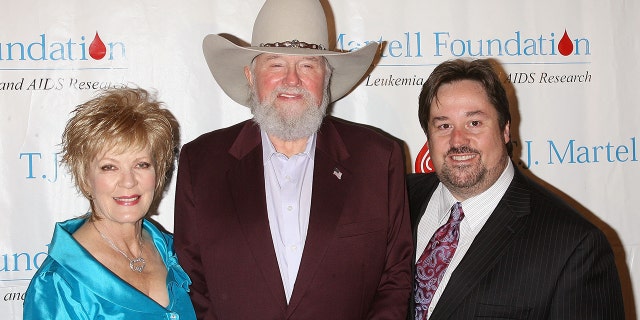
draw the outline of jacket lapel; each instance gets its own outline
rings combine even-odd
[[[413,245],[416,246],[417,240],[418,226],[426,210],[427,205],[439,183],[436,173],[425,174],[423,173],[415,173],[407,175],[407,188],[410,207],[410,215],[412,230]],[[413,249],[412,258],[412,272],[411,276],[412,282],[412,289],[414,291],[413,285],[416,273],[416,267],[415,263],[417,254],[422,254],[422,252],[418,253]],[[415,319],[415,300],[413,297],[413,291],[412,292],[412,297],[409,301],[409,310],[408,319]]]
[[[260,132],[256,125],[249,120],[229,150],[230,154],[238,159],[237,165],[228,172],[227,180],[236,210],[241,230],[244,234],[256,264],[257,270],[261,272],[274,299],[284,313],[286,306],[286,300],[283,286],[271,237],[266,205],[266,199],[264,177],[264,170]]]
[[[344,197],[350,186],[351,177],[349,168],[340,163],[350,156],[339,134],[331,121],[326,118],[317,136],[313,179],[312,197],[309,224],[304,251],[287,313],[287,316],[291,315],[309,288],[318,269],[321,264],[327,249],[334,237],[336,227],[342,211]]]
[[[522,218],[530,213],[530,197],[529,188],[524,177],[516,168],[513,180],[502,199],[475,239],[461,262],[454,271],[432,315],[431,319],[446,319],[457,309],[464,299],[472,290],[486,275],[499,260],[506,248],[510,246],[515,235],[526,227],[526,219]]]

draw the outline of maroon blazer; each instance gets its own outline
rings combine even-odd
[[[411,259],[413,251],[406,191],[403,156],[398,144],[370,129],[328,116],[322,124],[317,138],[310,218],[306,243],[291,300],[287,303],[271,237],[267,215],[262,150],[259,128],[251,120],[202,135],[182,148],[179,164],[175,204],[175,245],[180,263],[193,281],[190,294],[199,319],[405,319],[411,288]],[[340,178],[333,174],[336,168],[342,173]]]

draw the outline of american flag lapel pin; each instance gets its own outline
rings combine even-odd
[[[333,171],[333,175],[337,177],[340,180],[342,176],[342,172],[336,167]]]

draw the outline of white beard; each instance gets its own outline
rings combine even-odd
[[[267,133],[285,141],[291,141],[306,138],[310,136],[318,131],[325,115],[329,99],[328,91],[326,88],[321,102],[316,101],[307,90],[300,88],[290,88],[286,89],[278,87],[274,90],[267,101],[260,103],[255,90],[252,90],[250,106],[251,111],[254,116],[253,120]],[[296,94],[302,94],[304,98],[304,104],[301,109],[299,105],[285,105],[277,107],[273,104],[278,94],[285,92]]]

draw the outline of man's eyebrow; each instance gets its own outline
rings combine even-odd
[[[443,121],[448,119],[448,117],[444,116],[436,116],[431,119],[432,122],[439,121]]]
[[[266,54],[265,56],[264,54],[264,59],[267,60],[271,60],[281,58],[281,55],[275,54]]]
[[[474,111],[470,111],[465,113],[465,116],[469,117],[479,115],[485,115],[487,114],[483,111],[481,110],[478,110]]]
[[[470,117],[480,115],[486,115],[486,113],[484,111],[480,110],[476,110],[474,111],[470,111],[465,113],[466,118],[467,117]],[[431,117],[431,121],[444,121],[449,119],[449,117],[445,116],[436,116],[432,118]]]
[[[316,56],[303,56],[303,60],[320,61],[321,61],[320,57]]]

